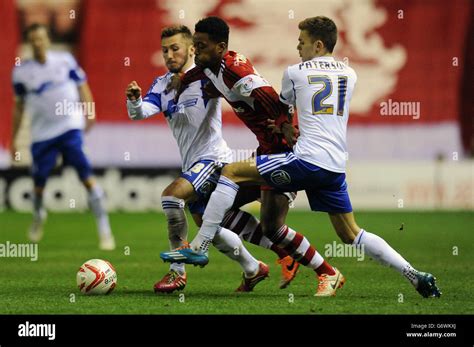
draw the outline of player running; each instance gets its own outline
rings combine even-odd
[[[187,88],[197,81],[207,78],[233,108],[236,114],[256,136],[259,143],[257,154],[270,154],[291,151],[281,134],[273,133],[268,127],[269,119],[273,119],[279,127],[282,123],[287,132],[294,129],[279,104],[278,95],[272,87],[254,68],[248,59],[239,53],[227,50],[229,31],[228,25],[219,17],[209,17],[199,21],[195,26],[194,42],[197,66],[186,73],[181,80],[175,79],[178,94],[186,92]],[[283,193],[275,190],[263,182],[264,186],[261,193],[261,224],[263,233],[275,244],[277,244],[294,259],[315,271],[320,281],[315,296],[333,296],[344,283],[345,279],[339,271],[328,264],[304,236],[288,227],[284,222],[288,211],[288,197]],[[212,208],[206,208],[204,222],[198,235],[191,244],[191,248],[180,250],[178,260],[186,263],[201,264],[205,265],[208,260],[207,256],[202,257],[190,249],[200,250],[203,254],[207,253],[209,245],[214,238],[216,227],[222,222],[222,218],[216,219],[213,214]],[[237,188],[236,184],[227,179],[223,178],[218,186],[220,190],[217,195],[226,195],[225,190]],[[163,252],[161,258],[172,263],[177,261],[175,252]]]
[[[299,23],[300,34],[297,48],[302,59],[302,63],[290,66],[284,72],[280,99],[283,104],[297,108],[300,136],[294,148],[294,153],[288,152],[277,155],[261,155],[251,162],[237,162],[224,167],[217,187],[211,197],[204,215],[203,226],[199,232],[203,238],[210,237],[227,210],[232,204],[241,183],[268,184],[280,191],[305,190],[312,210],[327,212],[336,232],[344,243],[351,244],[355,247],[362,246],[365,252],[374,259],[399,271],[416,289],[424,297],[440,297],[441,293],[437,287],[433,275],[418,271],[379,236],[360,228],[356,223],[349,198],[345,176],[346,131],[349,114],[349,105],[357,78],[355,71],[342,62],[334,59],[332,54],[337,38],[337,29],[335,23],[327,17],[316,17],[306,19]],[[286,229],[281,229],[279,239],[271,238],[278,245],[285,244],[289,234]],[[207,257],[203,252],[193,252],[196,258]]]
[[[84,72],[70,53],[66,52],[49,51],[50,41],[47,27],[40,24],[33,24],[26,29],[27,40],[33,51],[33,59],[24,61],[13,69],[13,84],[15,95],[15,102],[13,126],[12,156],[16,157],[15,141],[23,118],[24,109],[31,117],[31,135],[32,141],[31,150],[33,163],[32,174],[34,183],[33,206],[33,220],[28,236],[32,242],[39,242],[43,235],[43,225],[48,214],[43,206],[43,191],[50,172],[55,166],[58,154],[62,155],[64,164],[73,166],[88,192],[88,202],[96,218],[100,242],[98,247],[103,250],[115,250],[115,241],[111,231],[108,215],[104,207],[103,199],[104,195],[103,191],[93,179],[91,166],[82,148],[83,140],[83,130],[88,131],[95,121],[95,116],[92,95]],[[60,109],[57,105],[67,105]]]
[[[209,98],[202,89],[207,79],[196,81],[174,102],[176,91],[166,90],[173,73],[183,73],[194,67],[194,49],[190,30],[181,24],[164,28],[161,35],[163,57],[169,72],[155,80],[145,97],[141,99],[141,89],[135,81],[129,84],[126,91],[128,112],[131,119],[136,120],[145,119],[163,112],[177,142],[182,160],[182,174],[162,192],[161,202],[168,224],[168,239],[172,250],[185,246],[188,232],[186,216],[184,210],[186,203],[197,225],[201,225],[203,212],[208,199],[217,182],[223,164],[231,162],[233,154],[222,137],[221,107],[219,98]],[[236,234],[251,242],[273,250],[279,255],[282,264],[282,285],[287,286],[295,276],[298,266],[285,251],[275,247],[271,241],[264,237],[257,219],[248,213],[237,209],[238,207],[256,199],[250,190],[241,195],[239,205],[230,212],[213,242],[216,248],[241,265],[244,271],[244,278],[238,291],[251,291],[259,281],[268,276],[268,267],[263,263],[256,260],[249,254]],[[172,263],[168,273],[154,285],[155,292],[170,292],[183,289],[187,281],[184,263]],[[293,263],[292,269],[285,267]]]

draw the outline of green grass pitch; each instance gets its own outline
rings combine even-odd
[[[245,243],[255,256],[271,266],[270,278],[260,283],[252,293],[234,293],[241,279],[240,267],[214,249],[210,252],[210,264],[204,268],[188,266],[188,284],[184,291],[167,295],[154,295],[152,288],[169,267],[159,259],[159,252],[168,248],[166,225],[164,215],[157,213],[112,213],[110,217],[118,248],[112,252],[98,251],[94,220],[91,214],[62,214],[50,213],[45,229],[45,236],[39,247],[39,259],[35,263],[26,258],[0,258],[0,314],[268,314],[474,314],[472,270],[474,235],[474,214],[470,212],[395,212],[361,212],[356,214],[359,225],[383,237],[417,268],[435,274],[443,294],[440,299],[423,299],[402,276],[392,269],[386,268],[367,258],[362,263],[354,258],[335,257],[329,261],[341,270],[347,280],[346,285],[333,298],[314,298],[316,283],[313,272],[305,268],[300,268],[298,275],[291,285],[283,290],[278,289],[279,268],[275,263],[276,257],[273,252]],[[76,272],[81,264],[91,258],[107,259],[115,266],[118,276],[118,286],[109,296],[85,296],[80,294],[75,283]],[[290,211],[287,221],[290,226],[306,235],[323,254],[325,244],[338,240],[325,214]],[[30,215],[4,211],[0,216],[0,243],[22,243],[26,241],[26,232],[31,219]],[[195,234],[196,228],[188,218],[191,236]]]

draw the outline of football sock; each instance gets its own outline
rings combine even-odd
[[[253,244],[260,246],[267,249],[270,249],[276,253],[280,259],[289,256],[287,252],[276,245],[275,245],[263,234],[260,222],[258,219],[249,213],[241,210],[231,210],[226,213],[225,217],[221,225],[237,234],[242,239]]]
[[[323,259],[323,261],[320,266],[313,270],[315,270],[315,271],[318,275],[319,276],[323,274],[334,275],[335,273],[334,269],[327,261]]]
[[[96,184],[90,188],[88,197],[89,205],[96,218],[97,228],[98,226],[98,231],[100,236],[111,236],[111,230],[107,212],[104,207],[103,201],[104,193],[102,189]]]
[[[362,228],[353,242],[353,246],[363,245],[364,251],[372,258],[384,265],[392,267],[398,271],[416,287],[418,285],[418,281],[417,277],[418,271],[415,269],[397,252],[384,240],[380,237],[374,234],[368,232],[363,229]]]
[[[185,264],[183,263],[172,263],[170,266],[170,270],[174,270],[175,271],[179,274],[182,275],[186,272],[185,269]]]
[[[290,255],[286,252],[286,251],[275,244],[272,243],[270,249],[275,253],[276,253],[279,259],[282,259]]]
[[[43,207],[43,195],[41,194],[37,194],[35,191],[33,194],[33,210],[34,218],[40,218],[40,214]]]
[[[161,199],[162,207],[167,220],[168,230],[168,235],[170,250],[183,246],[185,241],[187,240],[188,226],[185,211],[184,212],[185,204],[185,200],[170,196],[163,196]],[[173,270],[181,274],[185,273],[185,267],[184,263],[172,263],[169,270]]]
[[[203,222],[198,234],[191,243],[190,245],[193,250],[198,250],[202,252],[207,253],[210,245],[220,224],[224,218],[225,214],[232,206],[236,196],[239,186],[225,176],[221,176],[215,189],[210,198],[203,216]]]
[[[231,259],[237,261],[240,265],[244,272],[246,277],[252,277],[258,272],[259,268],[259,264],[257,260],[252,256],[244,246],[240,238],[236,234],[229,230],[225,228],[219,227],[219,230],[216,234],[213,241],[214,246],[221,252],[227,256]]]
[[[334,270],[322,257],[303,235],[290,228],[286,225],[282,225],[278,231],[271,236],[271,240],[280,247],[284,249],[290,256],[301,264],[314,270],[319,275],[325,273],[329,275],[335,274]]]

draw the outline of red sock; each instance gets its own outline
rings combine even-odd
[[[271,246],[271,250],[277,254],[280,260],[281,259],[282,259],[289,255],[285,250],[277,246],[276,244],[272,244]]]
[[[315,271],[318,275],[319,276],[323,274],[334,275],[335,273],[335,272],[332,266],[324,260],[323,262]]]

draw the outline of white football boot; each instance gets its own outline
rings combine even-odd
[[[100,235],[99,249],[102,250],[107,251],[111,251],[115,249],[116,247],[114,236],[112,234],[109,234],[105,235]]]
[[[28,234],[28,238],[31,242],[36,243],[40,241],[42,239],[43,235],[43,226],[47,218],[47,211],[43,208],[41,208],[39,213],[34,213],[33,217],[33,221],[30,227]]]

